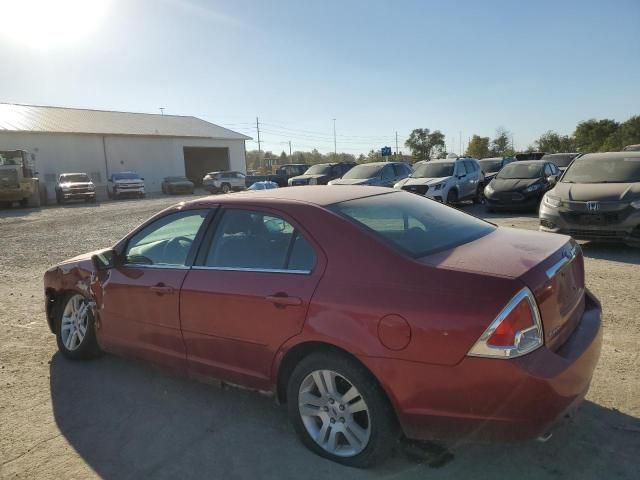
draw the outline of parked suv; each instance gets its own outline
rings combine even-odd
[[[539,213],[541,231],[569,234],[577,239],[625,242],[630,245],[640,247],[640,151],[586,154],[574,160],[554,188],[544,196]]]
[[[140,177],[136,172],[129,171],[127,172],[120,172],[112,173],[108,180],[107,189],[108,198],[119,198],[125,196],[137,196],[143,198],[145,195],[145,189],[144,178]]]
[[[231,191],[238,191],[247,189],[246,188],[245,174],[235,171],[221,171],[217,172],[210,172],[203,177],[203,186],[209,193],[227,193]]]
[[[83,200],[87,202],[96,202],[96,195],[95,186],[89,177],[86,173],[63,173],[59,175],[55,188],[56,201],[59,205],[69,200]]]
[[[484,175],[477,160],[469,157],[458,157],[460,158],[417,162],[414,166],[414,171],[409,177],[397,183],[394,187],[431,198],[437,201],[449,204],[455,204],[463,200],[472,200],[476,202],[481,202],[484,185]]]
[[[484,174],[485,178],[485,183],[487,183],[497,175],[497,174],[503,167],[512,162],[515,161],[515,157],[492,157],[479,160],[479,164]]]
[[[407,177],[412,173],[412,169],[406,164],[402,162],[371,162],[373,163],[361,164],[356,166],[351,169],[339,179],[331,180],[328,185],[358,185],[381,186],[392,187],[399,181]]]
[[[350,162],[342,162],[340,163],[325,163],[312,165],[304,174],[289,179],[288,182],[289,186],[310,185],[327,185],[329,181],[340,178],[352,168],[356,166],[356,163]]]

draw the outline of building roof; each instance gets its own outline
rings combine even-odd
[[[54,133],[78,133],[85,134],[193,137],[232,140],[247,140],[252,138],[192,116],[165,115],[97,110],[42,106],[0,103],[0,131]]]

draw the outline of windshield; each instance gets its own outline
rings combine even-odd
[[[502,167],[502,159],[488,159],[484,160],[479,160],[482,171],[487,172],[495,172],[499,171]]]
[[[122,180],[124,179],[129,180],[136,180],[141,179],[139,175],[135,173],[123,172],[125,173],[117,173],[113,174],[113,179],[116,180]]]
[[[486,235],[496,229],[491,224],[464,213],[418,195],[402,192],[396,192],[362,198],[334,204],[330,208],[379,237],[392,246],[415,258],[458,246]]]
[[[448,177],[453,175],[454,163],[443,163],[440,162],[436,163],[426,163],[420,164],[415,167],[414,172],[410,176],[413,178],[433,178]]]
[[[362,179],[376,177],[379,173],[383,166],[379,165],[370,165],[364,164],[362,165],[358,165],[349,170],[342,178],[345,179]]]
[[[544,160],[549,161],[553,163],[558,167],[567,167],[575,157],[575,154],[557,155],[546,155],[541,159]]]
[[[498,174],[496,178],[501,179],[527,179],[540,178],[544,164],[527,164],[511,163],[503,168]]]
[[[628,157],[616,157],[612,158],[592,157],[587,157],[578,158],[567,170],[562,179],[563,183],[625,183],[640,182],[640,156]]]
[[[85,174],[74,174],[72,175],[62,175],[60,178],[60,183],[75,182],[89,182],[91,181],[87,175]]]
[[[310,167],[305,173],[305,175],[310,174],[320,174],[325,175],[330,174],[331,168],[332,167],[328,164],[318,164]]]

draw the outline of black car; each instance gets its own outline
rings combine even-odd
[[[486,207],[488,211],[501,209],[505,210],[526,209],[537,210],[543,195],[556,184],[561,172],[553,163],[539,160],[513,162],[503,168],[485,188]]]
[[[488,158],[484,158],[478,161],[483,172],[485,176],[485,182],[492,180],[499,171],[506,165],[516,160],[514,157],[490,157]]]
[[[546,155],[546,152],[522,152],[524,153],[519,153],[514,156],[515,160],[518,161],[539,160]]]
[[[558,167],[561,172],[564,172],[569,165],[574,159],[580,155],[579,153],[556,153],[552,154],[546,154],[540,159],[544,161],[549,161],[553,163]]]
[[[274,182],[280,187],[286,187],[290,178],[302,175],[309,169],[309,165],[305,164],[283,164],[277,168],[275,174],[270,174],[262,175],[252,174],[245,177],[246,186],[248,187],[257,182]]]
[[[325,163],[312,165],[304,174],[288,179],[288,186],[311,185],[327,185],[329,181],[340,178],[357,164],[353,162],[342,162],[340,163]]]
[[[640,151],[615,152],[586,154],[574,160],[555,187],[545,195],[539,213],[541,231],[568,234],[577,239],[627,243],[632,246],[640,247]]]

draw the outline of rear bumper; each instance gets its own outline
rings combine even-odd
[[[543,347],[523,357],[509,360],[466,357],[454,367],[429,365],[398,360],[363,358],[364,362],[380,380],[393,402],[406,437],[416,439],[455,439],[459,441],[482,441],[486,440],[513,441],[536,438],[549,431],[556,422],[577,407],[585,397],[600,353],[602,338],[600,304],[587,292],[585,302],[585,311],[579,324],[566,343],[555,352]]]

